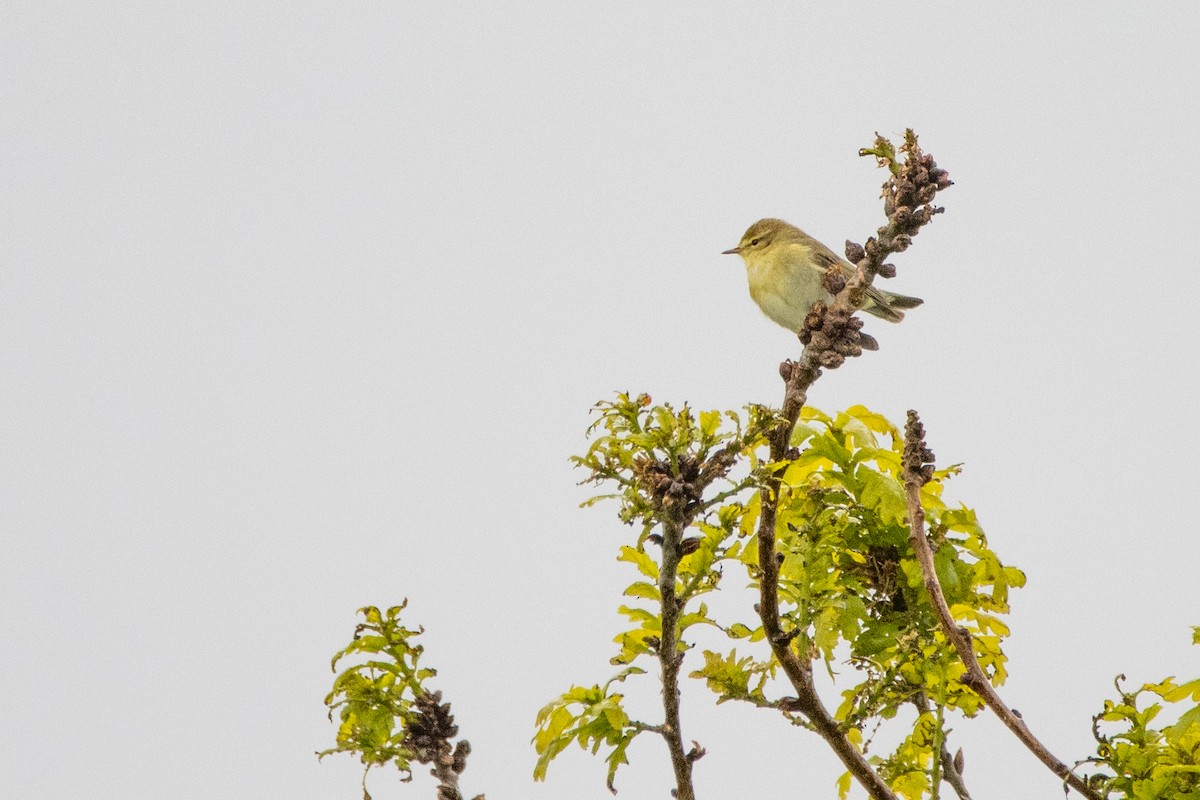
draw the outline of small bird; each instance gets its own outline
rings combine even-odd
[[[738,246],[722,253],[740,255],[746,266],[750,295],[767,317],[788,330],[800,333],[809,310],[816,302],[831,303],[834,298],[824,286],[823,278],[828,269],[837,268],[847,280],[854,274],[856,267],[796,227],[782,220],[767,218],[754,223],[744,234]],[[888,292],[872,286],[867,289],[860,306],[861,310],[891,322],[900,322],[904,315],[901,309],[911,309],[923,303],[921,299]],[[870,350],[878,347],[873,338],[863,334],[863,347]]]

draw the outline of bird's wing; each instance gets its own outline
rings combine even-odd
[[[836,268],[841,269],[843,273],[854,268],[843,260],[839,258],[831,251],[823,245],[815,241],[812,249],[813,261],[823,271],[827,271],[832,268]]]

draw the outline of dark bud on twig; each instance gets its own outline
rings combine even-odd
[[[466,760],[471,751],[471,746],[467,740],[460,740],[455,747],[453,755],[453,771],[460,774],[466,769]]]
[[[785,381],[787,381],[791,379],[793,373],[794,363],[788,359],[779,364],[779,373],[781,378]]]
[[[832,350],[826,350],[820,354],[819,361],[822,367],[830,369],[835,369],[841,366],[845,360],[845,356]]]
[[[956,772],[961,776],[962,776],[965,764],[964,751],[959,747],[953,759],[953,765]]]
[[[775,702],[776,707],[785,712],[789,712],[793,713],[802,711],[806,706],[797,697],[784,697]]]
[[[788,632],[781,631],[770,638],[773,643],[781,645],[787,645],[798,636],[800,632],[800,628],[794,628]]]
[[[881,265],[877,273],[879,277],[890,279],[896,277],[896,268],[894,264],[886,263]]]
[[[851,341],[849,337],[845,337],[837,340],[832,343],[832,349],[838,353],[845,357],[856,357],[861,355],[863,348],[861,344]],[[851,320],[852,322],[857,321],[857,318]],[[857,335],[861,338],[861,332]]]
[[[810,333],[810,342],[816,350],[821,351],[828,349],[831,345],[831,339],[823,331],[819,330]]]
[[[700,537],[690,537],[681,541],[680,546],[680,552],[681,556],[686,556],[696,552],[699,548],[701,541]]]
[[[849,307],[840,304],[836,304],[829,309],[826,315],[826,321],[831,322],[840,327],[847,326],[852,315],[852,311]]]
[[[823,286],[831,295],[836,295],[844,289],[846,285],[846,280],[839,269],[829,269],[825,271],[823,278]]]
[[[686,757],[689,762],[694,762],[706,755],[706,750],[702,747],[694,740],[692,740],[692,749],[687,753]]]
[[[845,244],[845,256],[849,262],[856,264],[864,258],[866,254],[864,248],[860,244],[847,240]]]
[[[808,313],[805,318],[804,323],[805,330],[820,330],[827,308],[824,303],[816,303],[811,306]]]

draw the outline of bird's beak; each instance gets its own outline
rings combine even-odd
[[[721,254],[740,254],[742,248],[736,247],[722,252]]]

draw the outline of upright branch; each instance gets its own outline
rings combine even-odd
[[[1087,798],[1101,800],[1104,796],[1095,791],[1084,779],[1074,774],[1068,766],[1057,758],[1035,737],[1021,718],[1003,702],[978,662],[970,633],[955,622],[936,574],[934,556],[925,532],[925,516],[920,497],[921,488],[932,478],[934,470],[934,455],[925,444],[923,427],[915,411],[909,410],[905,433],[905,446],[903,460],[904,485],[910,524],[910,542],[920,568],[924,585],[942,630],[953,645],[967,673],[960,679],[981,697],[984,702],[1033,754],[1056,775]]]
[[[661,633],[656,649],[661,672],[664,721],[657,729],[667,744],[676,783],[675,796],[680,800],[695,800],[691,766],[704,752],[698,746],[689,753],[684,751],[680,717],[679,673],[684,656],[679,646],[679,619],[683,604],[675,592],[679,563],[683,555],[683,534],[698,509],[706,486],[729,466],[705,474],[700,461],[691,456],[680,456],[671,464],[658,460],[639,463],[638,480],[655,505],[662,532],[656,539],[663,549],[658,584],[661,601]]]
[[[675,796],[680,800],[695,800],[692,778],[692,765],[704,752],[697,746],[689,754],[684,751],[680,717],[680,699],[679,674],[683,659],[678,640],[680,613],[683,605],[676,596],[675,587],[682,547],[682,527],[677,520],[664,520],[662,550],[663,554],[659,585],[661,595],[662,635],[657,651],[661,671],[664,720],[661,733],[668,747],[676,783]]]
[[[877,135],[874,147],[860,151],[860,155],[872,155],[890,171],[882,190],[887,221],[863,247],[847,241],[846,258],[857,265],[856,272],[848,281],[829,269],[825,288],[835,295],[831,305],[815,304],[807,317],[801,339],[805,346],[799,361],[784,361],[779,368],[786,388],[780,418],[769,438],[770,461],[779,463],[795,455],[789,443],[801,410],[807,400],[807,391],[824,368],[835,369],[849,357],[861,355],[861,321],[853,316],[875,276],[894,277],[895,267],[885,262],[890,255],[907,249],[916,233],[943,209],[931,205],[938,191],[952,185],[947,172],[938,168],[932,157],[921,151],[914,133],[908,130],[898,156],[890,141]],[[858,782],[877,800],[896,798],[886,781],[875,771],[823,704],[813,682],[812,655],[792,646],[798,632],[783,630],[779,605],[779,570],[784,557],[776,548],[776,521],[782,477],[778,471],[765,480],[761,493],[761,512],[758,529],[760,597],[758,612],[773,652],[797,695],[792,704],[827,742]]]
[[[689,609],[691,601],[718,588],[721,575],[718,549],[729,527],[710,523],[729,506],[729,499],[758,484],[755,475],[729,475],[742,456],[760,447],[777,419],[773,411],[760,406],[747,406],[746,415],[652,405],[650,396],[619,394],[616,401],[597,403],[600,417],[588,430],[595,438],[586,455],[572,459],[590,472],[587,481],[616,483],[619,493],[594,497],[587,504],[604,499],[620,500],[619,519],[642,527],[636,546],[622,546],[620,559],[633,564],[644,579],[629,585],[625,595],[658,604],[657,610],[622,606],[620,610],[634,625],[616,639],[621,648],[611,662],[627,667],[604,686],[573,687],[538,712],[535,743],[539,756],[534,778],[542,779],[552,758],[576,741],[586,749],[608,748],[608,787],[615,792],[613,781],[632,741],[643,732],[661,736],[666,743],[676,782],[672,795],[679,800],[694,800],[693,766],[706,753],[699,744],[685,745],[680,709],[680,672],[688,646],[687,631],[692,625],[713,624],[703,602]],[[661,676],[663,719],[659,724],[630,718],[612,684],[644,671],[634,663],[645,655],[656,658]],[[662,548],[657,561],[642,548],[647,541]]]
[[[743,437],[735,438],[713,452],[680,454],[670,459],[637,459],[633,472],[636,484],[648,501],[661,533],[649,536],[663,549],[658,584],[661,607],[661,633],[654,645],[661,671],[664,724],[651,728],[663,737],[668,747],[676,783],[674,795],[678,800],[694,800],[695,795],[692,778],[693,764],[706,753],[696,742],[685,752],[680,717],[680,696],[679,677],[684,654],[680,645],[681,617],[686,599],[678,596],[677,587],[680,560],[696,548],[698,539],[684,539],[684,533],[703,510],[715,501],[704,501],[705,490],[715,481],[726,476],[743,449],[762,434],[753,424]]]
[[[889,169],[889,176],[881,188],[887,222],[863,246],[847,240],[845,251],[846,259],[858,266],[855,274],[847,281],[835,269],[827,272],[824,285],[835,297],[831,305],[815,304],[810,310],[800,337],[805,346],[800,360],[781,363],[780,372],[786,386],[781,423],[772,442],[772,458],[782,457],[800,411],[807,400],[807,389],[820,377],[822,368],[836,369],[848,358],[861,355],[861,320],[854,315],[876,277],[891,278],[896,275],[896,267],[886,261],[891,255],[905,251],[922,228],[945,209],[932,204],[938,192],[952,185],[948,172],[938,167],[932,156],[922,151],[912,129],[907,132],[898,157],[892,142],[877,134],[874,147],[861,150],[859,155],[875,157],[879,164]]]

